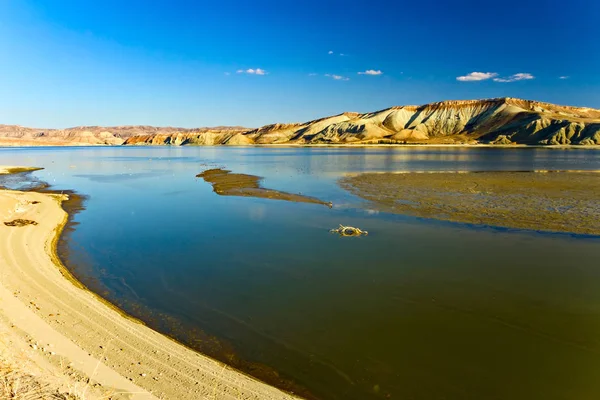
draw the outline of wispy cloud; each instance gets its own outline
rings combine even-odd
[[[460,76],[455,79],[462,82],[477,81],[481,81],[490,79],[495,77],[499,74],[492,72],[472,72],[464,76]]]
[[[347,81],[350,80],[348,77],[341,76],[341,75],[330,74],[326,74],[323,76],[329,77],[335,80]]]
[[[224,72],[224,75],[229,76],[230,74],[230,72]]]
[[[524,80],[531,80],[536,78],[531,74],[529,73],[518,73],[510,76],[506,78],[494,78],[493,80],[496,82],[512,82]]]
[[[498,74],[494,72],[472,72],[466,75],[457,77],[456,80],[463,82],[482,81],[491,79],[495,82],[502,82],[502,83],[519,81],[524,80],[531,80],[536,78],[532,74],[528,73],[518,73],[511,75],[507,77],[498,77]]]
[[[374,76],[381,75],[384,73],[380,70],[375,70],[371,69],[363,72],[358,72],[359,75],[369,75]]]
[[[335,53],[331,50],[329,51],[328,52],[329,55],[333,55]]]
[[[316,76],[319,74],[315,73],[309,73],[308,76]]]
[[[571,77],[569,76],[560,76],[559,79],[563,80],[568,79]]]
[[[245,69],[247,70],[240,69],[236,71],[239,74],[244,74],[242,73],[248,74],[261,75],[265,75],[269,73],[263,69],[259,68],[254,69],[250,68],[251,69]]]

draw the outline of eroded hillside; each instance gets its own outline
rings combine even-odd
[[[466,143],[564,145],[574,144],[583,145],[600,145],[600,111],[595,109],[570,107],[510,98],[489,99],[491,100],[448,101],[418,106],[400,106],[366,114],[348,113],[300,124],[275,124],[244,133],[256,143],[334,144],[339,143],[357,144],[378,143]]]
[[[147,126],[128,126],[108,128],[98,127],[80,127],[61,130],[46,130],[0,125],[0,145],[247,145],[294,144],[299,145],[322,144],[497,144],[558,145],[600,145],[600,110],[588,108],[564,106],[512,98],[498,98],[485,100],[447,101],[417,106],[401,106],[364,114],[349,112],[304,123],[278,123],[251,130],[240,127],[224,127],[189,129],[179,128],[159,128]]]
[[[159,145],[212,144],[210,137],[231,137],[248,129],[240,127],[221,127],[188,129],[182,128],[142,126],[127,126],[109,127],[91,126],[62,129],[44,129],[28,128],[15,125],[0,125],[0,146],[69,146],[92,145]]]

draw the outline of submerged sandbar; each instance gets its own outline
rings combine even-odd
[[[473,172],[463,173],[449,172],[427,173],[368,173],[341,178],[340,185],[354,194],[371,202],[371,206],[388,212],[456,222],[533,230],[563,232],[591,235],[600,235],[600,173],[593,171],[588,172],[548,171],[514,172]]]

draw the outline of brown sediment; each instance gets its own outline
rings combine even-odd
[[[15,220],[4,222],[4,225],[14,227],[21,227],[29,225],[37,225],[37,222],[32,220],[24,219],[15,219]]]
[[[369,173],[346,177],[340,180],[340,185],[354,194],[370,202],[369,207],[375,207],[388,212],[456,222],[532,230],[562,232],[589,235],[600,235],[600,175],[595,171],[586,172],[548,171],[521,171],[517,172],[482,172],[464,173],[448,172],[426,173]]]
[[[196,177],[202,178],[213,186],[213,191],[219,195],[226,196],[234,196],[263,198],[296,202],[320,204],[332,207],[332,203],[315,198],[298,194],[294,194],[261,187],[260,182],[262,178],[257,176],[245,174],[233,173],[229,170],[218,168],[220,169],[210,169],[196,175]]]

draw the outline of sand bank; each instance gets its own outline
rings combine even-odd
[[[213,191],[219,195],[225,196],[253,197],[304,203],[311,203],[325,205],[331,208],[332,204],[316,198],[299,194],[288,193],[272,189],[264,188],[259,184],[263,178],[253,175],[234,173],[228,170],[219,168],[220,169],[210,169],[196,175],[196,177],[202,178],[213,186]]]
[[[340,180],[341,186],[358,196],[371,202],[367,206],[395,213],[458,222],[502,227],[593,235],[600,235],[600,174],[596,171],[534,171],[530,172],[481,172],[463,173],[449,172],[369,173],[346,177]]]
[[[29,172],[36,171],[42,169],[42,168],[31,167],[9,166],[0,166],[0,175],[11,174],[25,172]]]
[[[207,357],[195,352],[135,321],[124,316],[101,300],[94,294],[74,284],[56,256],[56,241],[67,220],[67,215],[60,205],[66,196],[56,194],[0,190],[0,344],[11,343],[0,348],[0,363],[4,359],[18,360],[18,364],[30,363],[29,371],[40,370],[48,376],[61,387],[85,391],[83,398],[182,399],[290,399],[295,397],[258,381]],[[37,222],[21,226],[8,226],[3,223],[19,219]]]

